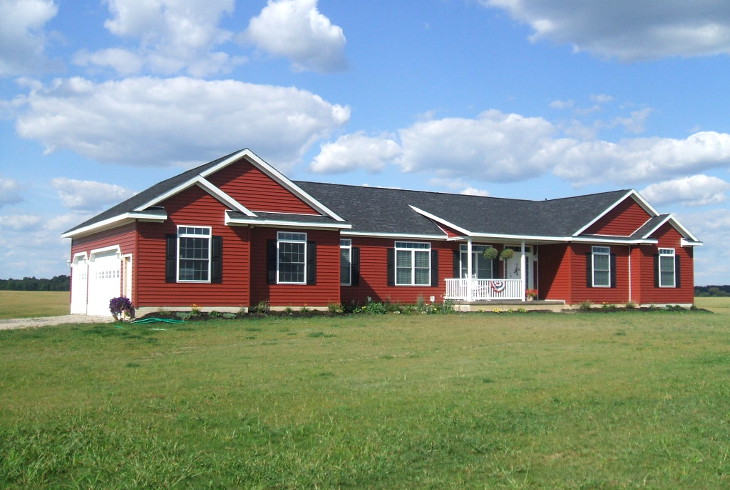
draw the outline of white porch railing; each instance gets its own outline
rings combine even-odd
[[[446,279],[446,299],[471,301],[486,300],[523,300],[525,291],[522,280],[518,279]]]

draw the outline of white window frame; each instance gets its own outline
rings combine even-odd
[[[611,254],[610,247],[600,246],[593,246],[591,255],[592,267],[591,271],[592,287],[602,287],[611,288]],[[596,264],[596,256],[605,256],[607,265],[606,269],[597,269]],[[597,284],[596,279],[596,272],[601,272],[606,273],[607,281],[606,279],[606,284]]]
[[[676,288],[676,253],[674,248],[659,248],[658,267],[659,283],[659,287],[664,288]],[[671,258],[671,265],[672,279],[671,284],[664,284],[663,279],[663,258]]]
[[[176,280],[181,283],[211,283],[212,248],[212,228],[208,226],[178,225],[177,229]],[[207,250],[208,250],[207,259],[191,258],[183,258],[181,252],[181,239],[185,238],[203,239],[207,238],[208,242]],[[207,262],[207,279],[185,279],[181,278],[181,263],[183,260]]]
[[[307,234],[303,232],[278,231],[277,233],[276,252],[277,284],[286,284],[307,285]],[[303,250],[302,254],[303,258],[303,262],[289,262],[292,264],[302,264],[302,281],[288,281],[282,280],[281,261],[281,244],[286,244],[301,245]]]
[[[470,271],[465,277],[465,272],[468,266],[468,244],[460,244],[459,257],[459,278],[464,278],[471,275]],[[483,254],[484,251],[492,246],[488,244],[472,244],[472,254],[476,256]],[[485,278],[480,278],[475,276],[475,278],[482,279],[494,279],[494,265],[492,261],[490,261],[490,276]],[[478,258],[473,256],[472,261],[473,268],[477,268],[478,264]],[[477,276],[478,274],[478,268],[477,270]]]
[[[352,239],[340,239],[340,285],[345,286],[350,286],[352,283]],[[347,252],[347,262],[346,266],[347,268],[347,281],[342,281],[343,262],[342,264],[343,256],[343,252]]]
[[[431,286],[431,242],[396,241],[394,253],[394,284],[397,286]],[[425,283],[416,283],[416,269],[416,257],[418,253],[427,253],[428,269],[427,279]],[[405,253],[410,252],[410,265],[407,267],[410,268],[410,282],[399,282],[399,269],[406,269],[406,267],[399,267],[399,253]]]

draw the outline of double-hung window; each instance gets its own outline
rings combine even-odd
[[[292,232],[277,232],[277,275],[279,284],[306,284],[307,275],[306,273],[307,255],[307,237],[306,233]]]
[[[352,243],[351,239],[340,239],[340,285],[350,286],[352,282]]]
[[[591,256],[592,264],[592,287],[611,287],[611,264],[610,247],[593,246]]]
[[[405,242],[397,241],[395,244],[395,285],[420,285],[427,286],[431,284],[431,244],[420,242]]]
[[[658,274],[659,282],[659,287],[666,287],[671,288],[676,287],[676,283],[675,250],[668,248],[659,248],[659,265],[658,263],[659,270]]]
[[[178,241],[177,266],[177,280],[180,282],[210,282],[211,272],[211,227],[178,226],[177,241]]]

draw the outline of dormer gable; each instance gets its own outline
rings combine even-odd
[[[649,220],[658,215],[655,209],[649,205],[636,191],[632,190],[601,213],[583,228],[577,231],[574,235],[599,235],[627,237],[631,236]]]

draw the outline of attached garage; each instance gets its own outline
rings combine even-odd
[[[109,308],[109,301],[113,298],[121,295],[122,264],[119,247],[115,246],[91,251],[87,260],[83,254],[76,256],[72,265],[72,281],[71,312],[75,313],[92,315],[111,316]]]

